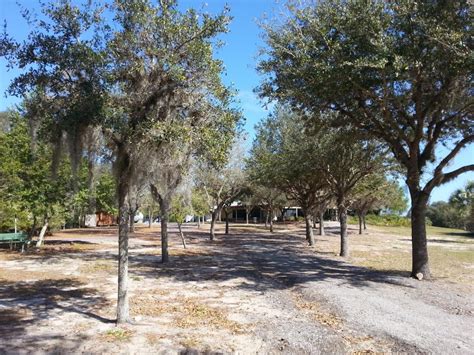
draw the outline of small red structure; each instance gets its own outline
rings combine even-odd
[[[96,226],[106,226],[117,225],[118,223],[118,218],[106,212],[96,212]]]

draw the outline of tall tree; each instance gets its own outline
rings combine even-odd
[[[227,152],[228,156],[227,163],[222,166],[214,166],[208,163],[201,164],[197,172],[196,180],[197,186],[203,189],[206,195],[209,208],[211,212],[210,239],[211,241],[215,239],[215,224],[224,207],[229,206],[245,192],[246,188],[245,176],[241,160],[243,145],[241,139],[236,139],[231,150]]]
[[[114,161],[119,213],[119,261],[117,323],[129,322],[128,291],[128,239],[129,219],[128,194],[147,171],[146,167],[138,161],[147,149],[155,151],[161,144],[168,142],[181,133],[183,125],[174,125],[176,118],[187,117],[189,127],[201,128],[206,138],[199,145],[201,151],[207,150],[218,156],[223,142],[229,141],[227,132],[233,132],[237,116],[227,109],[231,92],[220,82],[222,63],[212,57],[216,35],[226,32],[229,19],[226,11],[216,16],[198,13],[193,9],[181,14],[175,1],[169,0],[153,5],[147,0],[125,1],[115,0],[110,8],[114,17],[114,27],[105,25],[100,8],[95,9],[91,3],[83,8],[66,1],[43,6],[43,18],[37,20],[24,10],[25,16],[35,28],[25,42],[20,44],[4,33],[0,42],[0,55],[7,56],[12,66],[18,66],[24,71],[11,83],[10,92],[19,95],[36,91],[39,97],[30,113],[33,128],[37,127],[35,118],[49,116],[41,122],[51,134],[51,140],[60,151],[65,133],[69,138],[69,149],[75,171],[89,133],[95,131],[90,127],[100,127],[115,157]],[[220,123],[203,126],[195,123],[203,117],[209,117],[209,121]],[[201,108],[213,106],[213,114],[206,116]]]
[[[357,214],[359,221],[359,234],[362,234],[366,227],[365,217],[369,211],[385,209],[392,211],[401,212],[407,209],[407,201],[403,192],[399,185],[394,181],[388,180],[382,172],[369,175],[360,181],[355,187],[353,193],[351,207]]]
[[[472,55],[473,45],[472,8],[468,1],[359,1],[329,0],[302,6],[295,2],[290,3],[288,20],[282,24],[265,26],[268,46],[266,57],[259,64],[260,71],[267,76],[258,90],[262,96],[287,102],[306,111],[318,112],[332,109],[341,113],[333,124],[352,127],[376,137],[385,142],[404,169],[411,198],[412,250],[412,277],[430,278],[425,221],[427,203],[434,188],[452,180],[464,172],[474,170],[474,164],[465,165],[450,171],[445,171],[458,153],[474,141],[471,86],[474,63]],[[443,157],[439,148],[442,144],[449,148]]]

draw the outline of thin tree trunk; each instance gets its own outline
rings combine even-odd
[[[358,213],[359,229],[359,234],[360,236],[363,232],[362,216],[361,213]]]
[[[161,239],[162,259],[162,263],[166,263],[169,261],[168,244],[168,233],[169,209],[169,202],[163,197],[160,202],[161,224]]]
[[[117,324],[125,323],[129,321],[129,313],[128,290],[128,232],[129,228],[128,224],[129,218],[129,212],[127,206],[122,206],[119,211],[120,215],[119,220],[119,261],[118,284],[118,294],[117,317]]]
[[[366,230],[367,230],[366,221],[366,214],[365,212],[362,216],[363,224],[363,229]]]
[[[312,224],[311,216],[307,213],[305,212],[306,231],[306,238],[310,246],[314,246],[315,243],[313,231]]]
[[[179,232],[182,242],[184,249],[186,249],[186,244],[185,240],[184,235],[181,228],[181,223],[178,223],[178,226]]]
[[[325,235],[324,222],[324,211],[320,211],[319,216],[319,234],[320,236],[324,236]]]
[[[210,234],[210,239],[212,242],[215,238],[215,225],[217,217],[217,210],[216,210],[212,212],[211,217]]]
[[[49,218],[47,217],[45,217],[43,226],[39,235],[39,236],[38,240],[36,244],[36,247],[41,247],[44,241],[44,239],[49,223]]]
[[[201,226],[200,219],[201,218],[199,215],[197,218],[197,227],[199,230]]]
[[[129,231],[130,233],[134,233],[135,232],[134,217],[135,214],[132,211],[129,216]]]
[[[30,235],[30,241],[35,235],[37,223],[37,219],[36,215],[33,215],[33,223]]]
[[[126,202],[127,200],[131,179],[132,165],[124,144],[118,144],[116,165],[117,177],[117,192],[119,213],[118,250],[118,287],[117,310],[117,324],[122,324],[130,321],[129,310],[128,283],[128,254],[129,208]]]
[[[265,227],[266,229],[268,225],[269,215],[267,211],[265,218]]]
[[[249,222],[249,216],[250,212],[248,211],[246,211],[246,223],[248,226]]]
[[[125,203],[125,192],[122,192],[123,196],[119,196],[119,252],[118,275],[118,292],[117,315],[117,324],[121,324],[129,322],[129,309],[128,286],[128,252],[129,210]],[[119,194],[121,194],[120,190],[119,186]]]
[[[229,223],[228,212],[226,208],[225,213],[225,234],[228,235],[229,233]]]
[[[152,211],[150,207],[149,209],[149,213],[148,214],[149,218],[148,227],[151,228],[152,224],[152,217],[153,219],[152,215]]]
[[[429,261],[427,245],[426,228],[425,220],[427,207],[428,196],[422,195],[422,192],[410,190],[412,200],[411,217],[412,241],[412,271],[411,276],[420,280],[423,279],[430,279],[431,275],[429,265]]]
[[[273,211],[271,211],[269,212],[269,216],[270,232],[272,233],[274,232],[273,225]]]
[[[348,257],[349,255],[348,237],[347,232],[347,210],[345,206],[341,204],[338,207],[339,216],[340,228],[341,246],[340,244],[340,256],[344,257]]]

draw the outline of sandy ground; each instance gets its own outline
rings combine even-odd
[[[158,230],[140,229],[132,236],[130,244],[130,306],[134,324],[119,328],[114,325],[116,290],[116,231],[109,229],[69,231],[50,237],[45,250],[23,254],[6,251],[0,252],[0,353],[158,353],[285,353],[289,354],[402,352],[409,353],[474,353],[474,316],[472,278],[473,259],[465,264],[459,273],[465,275],[462,282],[439,279],[421,282],[409,279],[402,270],[376,270],[360,265],[360,252],[379,252],[384,248],[396,247],[405,252],[410,249],[405,237],[374,233],[364,236],[351,235],[351,243],[356,257],[345,261],[335,255],[338,244],[337,225],[329,225],[327,237],[317,237],[317,248],[311,249],[305,245],[302,229],[288,226],[273,234],[241,226],[232,229],[229,236],[219,235],[216,242],[208,242],[206,230],[185,226],[188,248],[184,250],[173,228],[170,246],[171,261],[167,264],[160,263]],[[459,248],[454,237],[438,243],[444,248]],[[461,247],[474,255],[474,241],[463,242]]]

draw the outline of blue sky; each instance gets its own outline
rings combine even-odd
[[[222,37],[226,44],[216,55],[225,62],[227,73],[223,79],[227,84],[232,84],[239,92],[238,97],[246,120],[245,129],[249,134],[250,141],[254,134],[253,128],[256,123],[268,114],[268,110],[264,108],[252,91],[259,83],[260,78],[256,72],[255,68],[258,51],[263,45],[260,30],[257,23],[265,14],[271,15],[282,6],[274,0],[227,0],[234,18],[230,26],[230,33]],[[30,29],[20,15],[16,0],[0,0],[0,20],[7,19],[9,33],[17,39],[25,38]],[[4,93],[10,81],[19,73],[15,70],[7,71],[5,59],[0,58],[0,112],[19,102],[19,98],[5,97]],[[455,180],[434,190],[430,201],[447,200],[453,191],[465,185],[468,180],[474,180],[474,173],[470,172],[459,177]],[[472,145],[459,154],[457,158],[450,168],[451,169],[474,162],[474,149]],[[212,13],[220,11],[227,1],[217,0],[208,0],[206,10]],[[181,8],[196,7],[200,8],[204,2],[197,0],[183,0],[179,2]],[[17,0],[24,6],[31,9],[38,9],[38,0]]]

